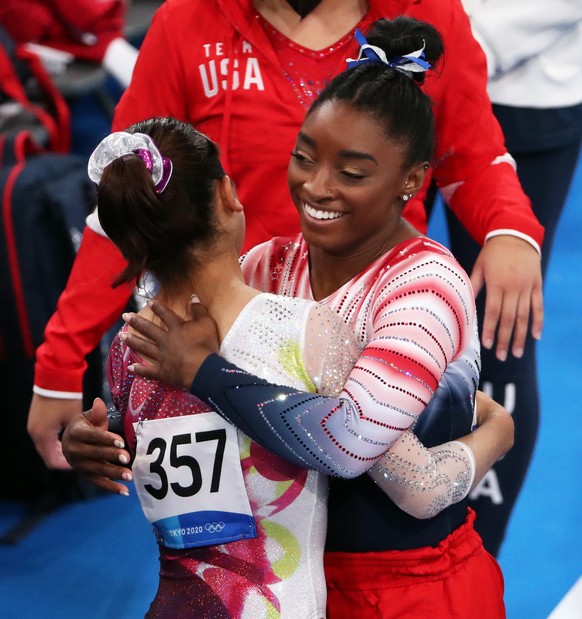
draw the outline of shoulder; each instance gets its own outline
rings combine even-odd
[[[440,0],[437,3],[432,0],[411,0],[398,8],[399,12],[413,18],[430,23],[440,32],[441,36],[446,36],[448,30],[453,20],[459,16],[465,14],[460,0]],[[389,10],[388,7],[391,7],[390,12],[393,13],[395,8],[395,4],[394,0],[390,0],[382,2],[377,2],[378,8],[382,9],[383,5],[385,11]]]
[[[299,260],[303,260],[302,256],[306,257],[307,249],[301,234],[294,237],[276,237],[251,249],[242,256],[240,260],[242,272],[247,283],[265,291],[273,291],[273,288],[269,285],[269,281],[273,282],[279,280],[283,270]]]
[[[165,0],[157,11],[157,15],[190,15],[194,16],[198,14],[204,14],[208,12],[216,11],[216,8],[210,9],[209,5],[212,4],[201,0]]]
[[[471,74],[471,71],[467,72],[465,67],[471,67],[474,72],[473,64],[484,62],[484,54],[474,38],[469,18],[460,0],[440,0],[436,3],[432,0],[422,0],[412,3],[405,13],[417,19],[431,24],[441,35],[444,45],[444,52],[435,69],[427,75],[427,84],[431,82],[428,77],[438,75],[441,80],[451,72],[464,71],[459,76],[464,78],[466,73]]]
[[[301,234],[299,234],[293,237],[275,237],[268,241],[259,244],[247,251],[241,258],[241,262],[244,262],[249,259],[258,256],[265,257],[265,256],[281,254],[287,254],[296,250],[304,244],[303,238]]]
[[[461,268],[449,249],[440,243],[423,235],[418,237],[404,241],[385,254],[380,262],[384,265],[392,267],[402,264],[427,264],[435,260],[454,263],[460,270]]]
[[[394,294],[408,294],[408,291],[437,290],[448,296],[451,291],[454,295],[474,304],[472,287],[468,275],[448,249],[436,241],[425,237],[418,237],[399,244],[379,262],[378,289],[386,293],[389,289]]]
[[[369,18],[376,19],[382,16],[393,17],[397,15],[405,15],[429,23],[437,29],[445,41],[445,51],[454,43],[457,36],[471,33],[470,23],[467,15],[460,0],[440,0],[436,2],[432,0],[370,0]]]
[[[232,4],[230,3],[223,3],[207,2],[203,0],[165,0],[157,10],[152,21],[152,25],[154,30],[163,25],[171,36],[174,44],[178,41],[197,41],[206,40],[209,34],[232,29],[232,23],[221,9],[223,4]]]

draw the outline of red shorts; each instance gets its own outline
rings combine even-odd
[[[465,523],[451,534],[436,547],[425,547],[412,550],[359,553],[330,552],[325,554],[325,568],[328,592],[328,619],[502,619],[506,617],[503,599],[504,584],[502,573],[496,561],[484,548],[480,537],[473,527],[475,513],[470,509]]]

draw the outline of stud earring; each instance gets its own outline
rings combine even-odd
[[[404,194],[402,197],[403,202],[407,202],[412,196],[412,194]]]

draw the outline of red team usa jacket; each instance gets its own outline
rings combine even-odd
[[[237,185],[247,218],[246,250],[274,236],[295,234],[299,229],[298,218],[288,193],[286,173],[290,153],[306,111],[289,82],[250,0],[166,0],[157,12],[141,48],[133,78],[116,109],[112,130],[121,130],[137,121],[156,116],[169,116],[189,122],[219,144],[224,167]],[[363,31],[376,19],[405,14],[433,24],[443,36],[445,53],[436,69],[429,72],[423,88],[433,100],[437,131],[433,175],[448,203],[474,238],[481,243],[495,230],[511,230],[540,246],[544,234],[518,181],[486,93],[486,59],[471,34],[469,21],[458,0],[369,0],[369,12],[359,26]],[[86,354],[92,350],[123,309],[132,291],[128,286],[112,290],[109,284],[123,266],[123,259],[109,240],[87,227],[69,283],[46,330],[44,343],[37,351],[34,389],[45,394],[81,393]],[[406,216],[421,232],[426,230],[426,218],[420,194],[407,205]],[[355,40],[345,48],[344,59],[357,57],[358,51]],[[346,69],[342,60],[336,72]]]

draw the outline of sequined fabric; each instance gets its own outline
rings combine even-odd
[[[278,617],[291,619],[298,617],[318,619],[325,615],[325,583],[323,571],[323,550],[325,538],[327,482],[321,474],[294,466],[265,451],[239,431],[239,445],[245,485],[259,531],[259,537],[218,546],[176,551],[162,548],[159,590],[147,616],[161,618],[223,617],[256,619]],[[302,389],[337,394],[359,353],[359,345],[334,312],[315,303],[263,294],[252,300],[238,318],[223,342],[220,352],[230,360],[272,381]],[[109,377],[115,403],[125,416],[124,422],[129,442],[134,438],[132,421],[204,412],[209,408],[191,395],[133,375],[126,367],[137,358],[117,337],[113,343],[109,361]]]
[[[336,311],[353,330],[364,349],[338,398],[301,398],[292,394],[284,401],[272,400],[267,387],[256,391],[256,412],[252,411],[249,396],[243,410],[237,411],[234,399],[219,402],[218,383],[213,385],[213,407],[224,406],[222,412],[227,418],[250,415],[267,444],[271,435],[277,433],[277,442],[289,445],[294,458],[298,455],[307,466],[345,477],[355,477],[368,470],[404,431],[412,427],[427,405],[454,394],[459,406],[463,406],[472,415],[479,370],[479,352],[473,292],[468,277],[445,247],[424,237],[401,243],[371,264],[366,269],[321,302]],[[308,248],[299,234],[295,239],[276,239],[252,250],[243,258],[242,267],[248,282],[259,289],[295,297],[312,298],[309,276]],[[229,391],[237,387],[234,381],[225,378]],[[454,388],[439,389],[441,382],[450,383]]]
[[[448,506],[463,500],[468,493],[474,476],[475,467],[473,455],[469,448],[456,440],[427,450],[411,431],[406,431],[372,469],[368,472],[386,494],[403,510],[418,518],[432,518]]]
[[[303,108],[307,110],[319,94],[332,78],[347,67],[344,56],[346,47],[353,41],[354,31],[349,32],[333,45],[317,51],[308,49],[294,42],[276,29],[257,12],[256,18],[261,24],[268,37],[280,63],[284,75]]]

